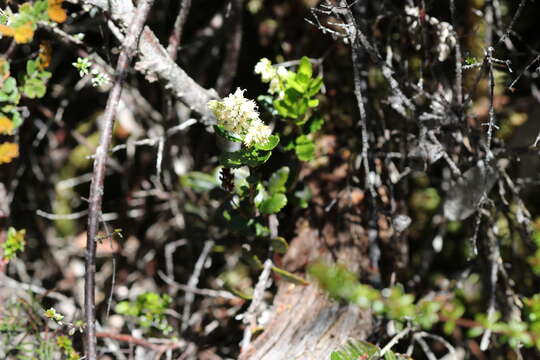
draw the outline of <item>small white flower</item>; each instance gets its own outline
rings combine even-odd
[[[267,143],[272,131],[269,126],[266,125],[259,119],[252,121],[251,125],[248,130],[244,138],[244,144],[249,147],[255,144],[262,144]]]
[[[255,102],[244,97],[244,91],[237,87],[235,93],[231,94],[220,101],[214,100],[209,101],[208,107],[214,114],[217,120],[217,124],[221,126],[226,130],[243,138],[243,143],[249,147],[256,143],[264,143],[268,141],[268,138],[271,134],[271,129],[266,125],[262,121],[259,117],[259,113]]]
[[[268,92],[271,94],[275,94],[280,92],[281,90],[281,86],[279,78],[275,77],[277,78],[273,78],[270,82]]]
[[[264,82],[268,82],[272,80],[276,75],[276,71],[274,67],[271,65],[271,61],[270,60],[266,58],[262,58],[256,65],[254,70],[256,74],[260,74],[261,76],[261,80]]]
[[[277,69],[277,74],[281,79],[285,79],[289,77],[291,74],[291,72],[287,70],[284,66],[279,66]]]

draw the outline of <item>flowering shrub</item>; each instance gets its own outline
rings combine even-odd
[[[220,133],[224,131],[229,132],[229,137],[235,140],[240,139],[246,147],[251,147],[257,144],[268,144],[271,134],[271,129],[263,123],[259,116],[256,103],[252,100],[247,99],[243,96],[244,90],[237,88],[236,92],[228,96],[221,101],[214,100],[209,102],[208,106],[212,110],[216,117]]]

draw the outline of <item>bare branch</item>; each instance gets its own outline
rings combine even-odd
[[[228,21],[228,25],[230,29],[230,36],[225,49],[226,53],[222,66],[221,71],[216,83],[216,89],[219,95],[223,96],[230,92],[233,80],[237,73],[238,59],[240,54],[243,31],[242,32],[243,20],[242,12],[243,10],[243,0],[231,0],[231,13]]]
[[[134,69],[144,74],[148,81],[153,81],[160,80],[166,89],[172,93],[177,99],[201,116],[201,120],[204,124],[209,125],[215,123],[215,118],[207,106],[208,101],[219,97],[213,89],[209,90],[205,89],[198,84],[181,68],[176,63],[169,55],[167,51],[161,44],[153,32],[147,26],[143,31],[139,41],[139,60]],[[133,17],[134,7],[130,1],[90,0],[72,0],[73,2],[90,4],[108,12],[121,28],[125,29]]]
[[[176,19],[174,24],[174,28],[169,38],[169,43],[167,49],[169,55],[173,61],[176,61],[178,51],[181,41],[183,29],[189,13],[191,6],[192,0],[182,0],[181,3],[179,13]]]
[[[115,111],[119,103],[122,90],[122,85],[127,75],[129,66],[136,50],[138,37],[141,32],[154,0],[141,0],[131,23],[120,54],[116,68],[115,83],[109,95],[103,118],[99,145],[96,151],[96,158],[94,164],[89,200],[89,211],[87,237],[87,247],[85,263],[85,319],[86,323],[85,342],[85,352],[87,360],[97,360],[97,355],[95,319],[95,274],[96,238],[101,211],[102,196],[104,191],[103,184],[106,168],[108,150],[111,142]]]

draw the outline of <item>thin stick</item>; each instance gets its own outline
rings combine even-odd
[[[360,45],[357,41],[359,29],[351,11],[348,7],[344,15],[347,22],[350,27],[346,30],[350,38],[352,62],[354,75],[354,92],[357,102],[360,118],[359,125],[361,129],[362,146],[362,150],[361,154],[363,166],[365,170],[365,186],[367,186],[373,199],[376,199],[376,194],[370,175],[369,161],[368,157],[369,149],[369,136],[367,130],[367,116],[362,93],[361,74],[361,60],[359,54],[361,50]]]
[[[162,271],[158,270],[158,276],[165,282],[174,289],[181,290],[187,293],[191,293],[203,296],[230,299],[237,299],[238,297],[225,290],[221,290],[207,289],[194,287],[190,287],[186,285],[178,283],[163,273]]]
[[[456,29],[457,29],[456,16],[456,11],[455,0],[450,0],[450,8],[452,21],[452,25],[454,30],[454,36],[456,40],[455,48],[456,74],[455,90],[456,92],[456,100],[457,104],[461,106],[463,100],[463,96],[462,77],[463,79],[462,70],[462,62],[461,57],[462,59],[461,49],[459,39]]]
[[[411,327],[407,325],[407,327],[397,334],[380,350],[379,354],[378,354],[381,359],[385,354],[387,352],[394,346],[404,337],[411,331]]]
[[[110,146],[114,121],[114,114],[119,102],[123,83],[127,75],[129,65],[137,47],[137,40],[142,29],[154,0],[141,0],[137,9],[135,15],[129,27],[117,65],[114,85],[109,95],[104,114],[99,145],[96,151],[96,158],[94,163],[92,180],[89,199],[89,210],[87,240],[87,248],[85,260],[85,320],[86,324],[85,341],[85,352],[87,360],[97,360],[97,353],[95,303],[96,239],[101,211],[104,178],[106,169],[107,153]]]
[[[225,48],[225,55],[219,76],[216,83],[216,89],[219,95],[222,96],[226,95],[231,89],[232,84],[237,72],[238,63],[241,47],[243,33],[242,29],[243,25],[243,18],[242,14],[243,10],[243,0],[230,0],[231,12],[229,19],[230,35]]]
[[[193,289],[197,288],[198,283],[199,279],[201,273],[205,262],[214,244],[215,243],[212,240],[206,241],[203,249],[195,265],[194,271],[189,280],[187,286]],[[195,298],[195,293],[192,291],[186,292],[184,308],[183,309],[181,330],[184,331],[188,328],[190,318],[191,306]]]
[[[270,276],[273,263],[270,259],[267,259],[264,264],[263,270],[260,275],[257,283],[255,287],[251,303],[243,317],[243,321],[246,326],[245,328],[241,345],[241,351],[245,352],[249,346],[253,329],[256,327],[257,319],[258,308],[262,302],[264,293],[267,287]]]
[[[169,38],[169,43],[167,49],[169,55],[173,61],[176,61],[179,46],[180,46],[183,30],[188,15],[191,7],[192,0],[182,0],[179,12],[174,24],[174,28]]]

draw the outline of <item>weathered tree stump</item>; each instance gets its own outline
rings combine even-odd
[[[243,360],[318,360],[329,359],[330,354],[350,339],[365,339],[372,332],[372,318],[370,312],[353,305],[341,303],[332,299],[319,287],[314,279],[310,279],[310,284],[306,286],[296,285],[282,281],[278,285],[278,291],[274,301],[272,318],[265,327],[264,331],[238,359]],[[287,270],[305,276],[305,266],[311,262],[321,260],[330,263],[338,262],[347,266],[351,270],[362,274],[369,266],[367,254],[368,242],[364,229],[360,225],[360,203],[356,194],[350,191],[334,192],[322,192],[315,189],[319,194],[320,201],[317,212],[307,217],[310,221],[302,221],[283,261],[283,267]],[[322,205],[331,197],[338,200],[330,211]]]

